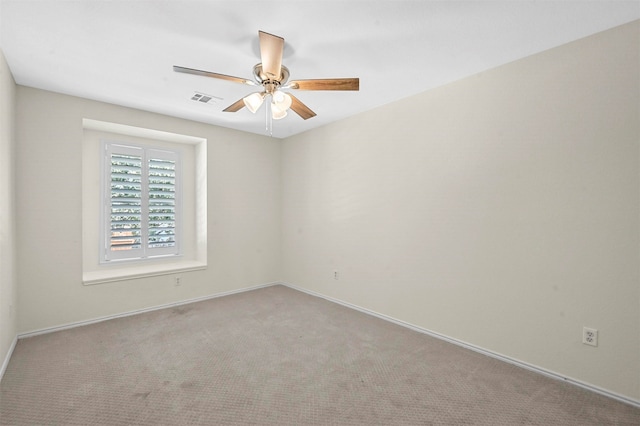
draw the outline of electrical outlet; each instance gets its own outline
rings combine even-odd
[[[335,270],[334,273],[334,280],[338,280],[339,278],[339,274],[337,270]]]
[[[598,346],[598,331],[599,330],[586,327],[583,327],[583,334],[582,343],[588,345],[590,345],[596,347]]]
[[[182,281],[181,277],[174,277],[174,285],[177,286],[181,286],[182,282]]]

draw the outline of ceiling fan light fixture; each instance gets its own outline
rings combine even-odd
[[[271,104],[272,118],[276,120],[283,119],[287,114],[287,110],[292,106],[292,100],[291,96],[286,93],[279,91],[273,91],[271,99]]]
[[[276,91],[273,95],[273,104],[277,106],[277,108],[285,111],[289,109],[290,108],[292,104],[292,100],[291,96],[286,93],[280,91]]]
[[[275,120],[279,120],[287,116],[287,110],[285,109],[280,109],[276,104],[272,104],[271,113],[272,111],[272,118]]]
[[[264,100],[265,96],[264,92],[255,92],[243,98],[243,101],[248,110],[254,113],[259,109],[262,104]]]

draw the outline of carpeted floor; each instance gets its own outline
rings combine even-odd
[[[619,425],[640,425],[640,409],[462,348],[284,286],[276,286],[20,340],[0,386],[0,425],[379,425]]]

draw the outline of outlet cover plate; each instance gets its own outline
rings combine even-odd
[[[599,330],[591,328],[585,327],[583,329],[583,334],[582,343],[588,345],[590,345],[596,347],[598,346],[598,331]]]

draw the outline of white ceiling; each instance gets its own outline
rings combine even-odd
[[[180,0],[132,1],[0,0],[0,45],[18,84],[266,135],[264,106],[254,116],[245,108],[236,113],[226,113],[221,110],[257,88],[221,80],[173,72],[172,65],[178,65],[251,79],[253,66],[259,62],[258,29],[286,38],[283,64],[291,70],[291,79],[360,77],[360,92],[297,91],[296,96],[318,114],[306,122],[293,113],[273,124],[273,137],[287,137],[551,48],[640,18],[640,1],[307,1],[204,1]],[[212,105],[190,100],[195,91],[222,98]]]

